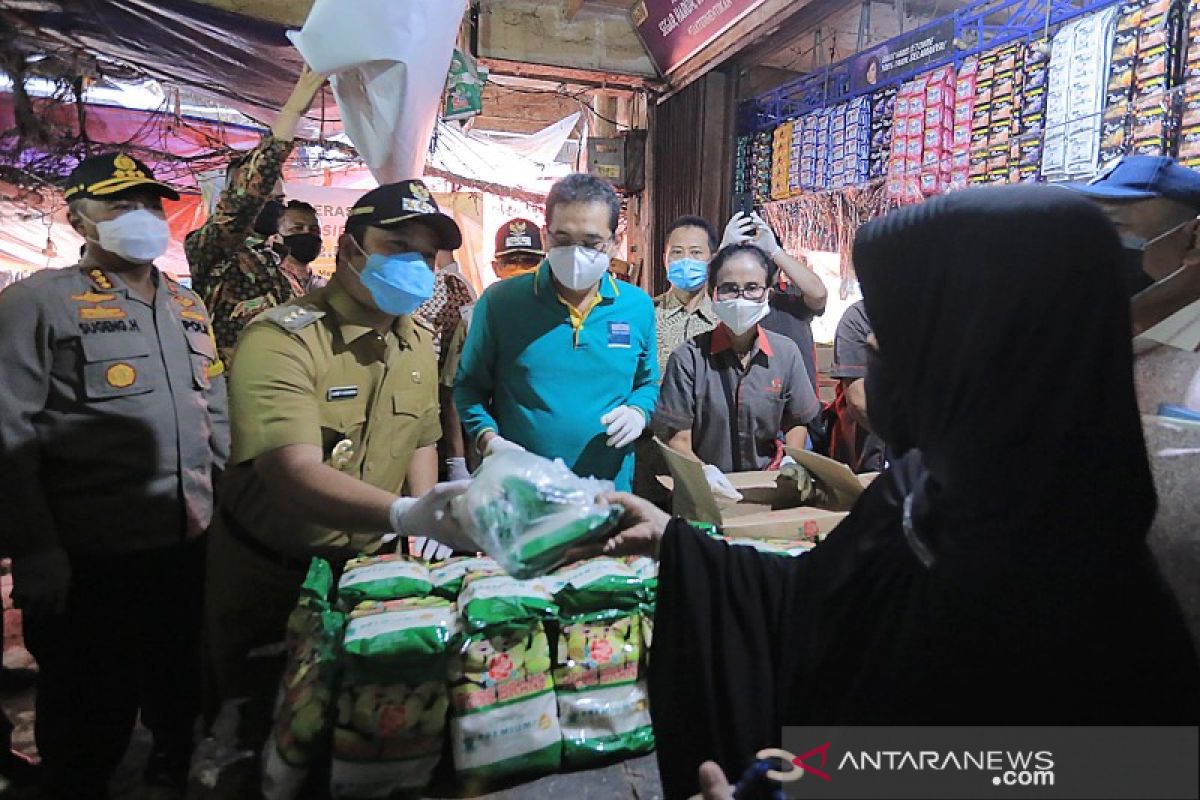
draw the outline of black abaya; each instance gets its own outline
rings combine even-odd
[[[867,378],[873,425],[903,456],[867,490],[844,523],[808,555],[790,559],[729,546],[674,522],[662,544],[650,695],[666,797],[686,797],[697,791],[696,768],[707,758],[738,775],[760,747],[778,745],[781,725],[1196,723],[1200,718],[1200,671],[1177,608],[1154,569],[1144,542],[1155,503],[1133,392],[1127,299],[1122,291],[1119,240],[1100,212],[1085,201],[1050,187],[1008,187],[963,191],[894,213],[862,228],[853,254],[881,351]]]

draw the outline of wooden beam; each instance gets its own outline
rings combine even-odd
[[[301,28],[313,4],[313,0],[192,0],[199,4],[296,28]]]
[[[558,83],[564,83],[587,87],[621,89],[629,90],[662,88],[663,84],[657,81],[636,76],[554,66],[524,63],[502,59],[480,57],[479,63],[487,66],[493,75],[511,76]]]

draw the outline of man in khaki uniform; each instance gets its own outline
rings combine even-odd
[[[263,314],[242,334],[230,382],[233,447],[209,550],[206,624],[216,702],[249,698],[241,712],[240,745],[257,748],[265,739],[280,670],[283,635],[310,557],[321,556],[339,564],[357,553],[379,551],[389,534],[431,534],[458,544],[444,505],[462,485],[446,484],[436,488],[439,424],[437,364],[430,332],[409,315],[432,294],[436,253],[461,246],[461,235],[453,220],[442,214],[420,180],[381,186],[362,197],[351,212],[339,245],[336,273],[330,285]],[[396,497],[403,490],[413,497],[428,493],[421,501]]]

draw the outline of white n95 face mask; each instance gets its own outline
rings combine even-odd
[[[736,334],[741,335],[763,319],[769,311],[769,301],[765,299],[760,302],[755,302],[741,298],[735,298],[730,300],[714,301],[713,306],[714,312],[722,322]]]
[[[551,247],[547,255],[553,275],[563,286],[574,291],[588,289],[597,283],[609,268],[610,259],[607,253],[576,245]]]
[[[147,209],[137,209],[110,220],[96,222],[97,242],[102,249],[133,264],[148,264],[166,252],[169,241],[169,230],[167,222]]]

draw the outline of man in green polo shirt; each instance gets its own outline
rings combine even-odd
[[[621,491],[632,488],[633,443],[643,432],[657,400],[658,371],[652,299],[637,287],[616,281],[608,272],[609,256],[619,219],[619,201],[610,184],[598,178],[577,173],[556,182],[547,199],[547,258],[534,272],[493,285],[478,302],[462,355],[453,397],[470,439],[484,455],[507,449],[524,449],[549,458],[560,458],[578,474],[613,480]]]

